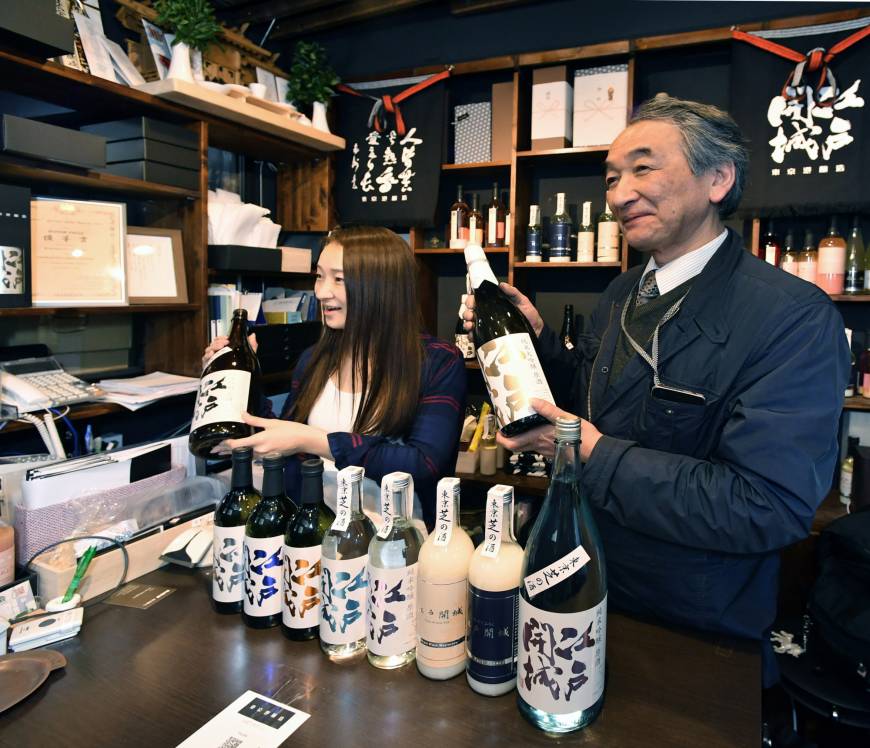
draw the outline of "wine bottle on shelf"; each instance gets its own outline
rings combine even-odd
[[[529,222],[526,235],[526,249],[525,262],[542,262],[542,232],[540,216],[540,205],[529,205]]]
[[[484,539],[472,555],[468,570],[469,596],[467,647],[467,681],[473,690],[484,695],[499,696],[515,688],[517,677],[518,604],[523,552],[515,539],[513,528],[513,487],[497,485],[490,488],[487,495]]]
[[[492,404],[502,431],[507,436],[512,436],[548,422],[531,408],[528,398],[535,397],[554,402],[535,348],[535,333],[524,316],[498,287],[498,282],[481,247],[470,243],[464,251],[475,300],[475,318],[473,332],[477,356]]]
[[[819,242],[818,249],[817,284],[821,289],[831,295],[838,295],[843,294],[845,277],[846,261],[846,240],[838,233],[836,216],[832,216],[826,236]]]
[[[612,212],[606,199],[603,211],[597,216],[597,233],[596,262],[620,262],[620,237],[618,224]]]
[[[852,346],[852,330],[848,328],[845,328],[845,332],[850,352],[850,371],[844,394],[847,398],[855,396],[856,392],[855,382],[856,376],[856,359],[853,347]]]
[[[861,234],[859,219],[857,215],[853,219],[852,227],[847,244],[847,260],[845,286],[844,293],[849,294],[855,294],[862,293],[864,289],[865,275],[864,267],[865,263],[865,250]]]
[[[496,439],[497,427],[496,418],[493,413],[488,413],[484,419],[484,425],[479,447],[480,453],[480,459],[479,472],[483,475],[491,476],[495,475],[497,467],[497,446]]]
[[[301,468],[300,508],[288,525],[284,539],[283,556],[283,569],[284,579],[281,629],[290,640],[309,640],[318,636],[321,601],[321,550],[323,537],[335,520],[335,514],[323,503],[323,459],[317,458],[303,461]]]
[[[796,248],[793,230],[789,229],[786,234],[784,245],[784,250],[782,254],[780,266],[782,270],[795,276],[799,275],[798,271],[799,265],[799,253]]]
[[[864,334],[865,343],[865,347],[859,358],[858,369],[856,380],[856,384],[857,394],[865,398],[870,398],[870,330],[866,330]]]
[[[416,664],[419,670],[424,676],[437,680],[446,680],[462,673],[466,667],[466,636],[468,601],[468,567],[474,548],[472,541],[460,524],[460,482],[457,477],[440,479],[436,491],[435,527],[422,546],[419,557]]]
[[[479,197],[477,193],[472,193],[472,202],[471,211],[469,215],[469,235],[467,244],[470,243],[482,246],[484,235],[484,218],[480,211]]]
[[[336,519],[324,536],[321,549],[321,590],[320,639],[322,651],[333,659],[346,659],[364,650],[366,642],[366,602],[368,583],[366,570],[369,544],[375,531],[370,519],[361,511],[363,468],[349,465],[337,473]]]
[[[581,224],[578,229],[577,236],[577,262],[595,262],[595,228],[591,222],[591,201],[585,201],[582,205],[582,211]]]
[[[856,450],[860,443],[859,437],[849,436],[847,440],[847,447],[846,454],[840,465],[839,496],[840,502],[846,506],[850,506],[853,487],[854,461]]]
[[[498,183],[493,183],[492,194],[492,198],[487,210],[487,226],[486,247],[501,247],[505,246],[505,209],[504,205],[501,201]]]
[[[550,220],[550,239],[549,262],[567,262],[571,261],[570,238],[572,225],[570,217],[566,210],[565,193],[559,192],[556,197],[556,211]]]
[[[566,304],[564,308],[562,329],[560,335],[560,341],[564,349],[572,351],[576,343],[575,317],[572,304]]]
[[[231,487],[215,510],[214,519],[212,599],[214,609],[219,613],[240,613],[244,594],[244,549],[245,525],[252,511],[261,498],[261,494],[253,487],[252,470],[253,451],[251,447],[239,447],[232,451]]]
[[[284,457],[277,453],[269,453],[263,459],[263,475],[262,498],[255,506],[246,523],[244,540],[245,592],[242,615],[243,621],[252,628],[269,628],[278,625],[281,621],[283,575],[282,570],[282,551],[287,523],[295,516],[296,508],[286,495],[284,484]]]
[[[760,243],[759,257],[768,263],[776,267],[780,267],[782,247],[780,243],[779,238],[775,231],[775,223],[771,218],[767,223],[767,230]]]
[[[803,250],[799,253],[797,273],[799,277],[811,283],[815,284],[817,279],[818,257],[813,235],[811,231],[806,231],[805,236]]]
[[[504,244],[506,246],[512,246],[513,236],[513,229],[512,225],[513,219],[512,213],[510,207],[510,196],[509,192],[503,192],[502,197],[502,202],[505,212],[505,217],[504,221],[505,225]]]
[[[256,413],[260,406],[261,394],[260,369],[258,361],[247,339],[247,312],[243,309],[236,309],[234,313],[228,344],[212,355],[206,363],[202,373],[189,435],[189,449],[196,457],[207,458],[214,447],[225,440],[243,438],[253,434],[253,428],[243,422],[241,416],[242,412]]]
[[[469,239],[469,218],[470,208],[464,200],[462,184],[457,187],[457,196],[455,201],[450,210],[450,219],[449,248],[454,249],[464,249]]]
[[[556,419],[554,467],[547,494],[526,545],[522,566],[519,607],[521,637],[518,654],[518,702],[520,713],[534,725],[549,732],[562,733],[577,730],[591,723],[599,713],[604,699],[607,604],[607,582],[604,556],[600,536],[581,484],[580,418],[569,416]]]
[[[419,555],[423,540],[421,532],[412,522],[413,500],[413,478],[407,473],[395,472],[383,477],[381,494],[383,524],[376,535],[371,539],[368,552],[368,621],[367,654],[370,664],[382,669],[393,669],[414,661],[416,649],[417,575]]]

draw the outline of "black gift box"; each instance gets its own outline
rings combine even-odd
[[[199,151],[154,140],[140,138],[131,140],[107,142],[107,164],[132,161],[151,161],[197,171],[199,170]]]
[[[282,268],[282,254],[280,249],[255,247],[238,245],[217,245],[209,244],[208,249],[208,267],[216,269],[238,271],[253,271],[280,272]]]
[[[31,274],[30,249],[31,245],[30,222],[30,209],[31,193],[30,188],[0,184],[0,307],[31,307]]]
[[[3,113],[1,122],[2,126],[2,151],[27,157],[91,169],[103,168],[106,163],[106,141],[104,137]]]
[[[192,190],[199,190],[200,172],[156,162],[155,161],[132,161],[107,164],[102,171],[121,176],[162,184],[170,185]]]
[[[41,58],[52,57],[72,53],[74,49],[74,20],[60,17],[56,9],[56,0],[3,0],[0,4],[0,46]]]
[[[128,119],[112,121],[82,126],[81,131],[102,136],[109,142],[140,139],[152,140],[198,151],[199,147],[199,138],[197,134],[181,126],[165,122],[148,117],[136,117]],[[198,164],[193,168],[198,168]]]

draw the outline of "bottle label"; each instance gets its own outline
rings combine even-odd
[[[243,554],[245,531],[244,525],[232,527],[222,527],[214,525],[212,596],[216,602],[227,603],[236,603],[242,601],[244,593],[244,559]]]
[[[540,257],[542,253],[541,242],[541,234],[538,232],[534,233],[527,233],[526,258],[527,262],[530,255],[536,258]]]
[[[501,543],[501,534],[503,518],[503,497],[497,490],[490,489],[488,493],[485,516],[485,533],[483,543],[482,555],[491,558],[497,558]]]
[[[865,269],[864,275],[863,286],[864,290],[870,290],[870,271]]]
[[[391,482],[383,479],[381,489],[381,516],[383,523],[378,531],[377,536],[382,539],[386,539],[392,531],[393,527],[395,506],[393,507]]]
[[[455,344],[464,358],[467,359],[473,359],[475,351],[473,342],[469,334],[465,333],[455,333]]]
[[[230,346],[224,346],[224,347],[215,352],[207,359],[205,361],[202,368],[203,371],[213,362],[221,356],[233,350]]]
[[[336,509],[335,518],[330,529],[336,532],[342,533],[347,531],[350,522],[352,511],[351,503],[352,497],[352,484],[348,474],[345,472],[348,468],[339,471],[337,475]]]
[[[594,232],[582,232],[578,233],[577,250],[577,262],[594,262]]]
[[[474,242],[480,243],[482,233],[482,229],[478,228],[478,220],[476,216],[472,215],[469,219],[469,239]]]
[[[811,283],[815,283],[817,279],[817,273],[818,265],[816,259],[812,259],[808,260],[800,260],[798,263],[798,277]]]
[[[414,649],[416,645],[417,577],[418,564],[414,563],[408,567],[383,569],[369,565],[368,570],[369,593],[367,597],[367,608],[368,630],[367,648],[374,654],[380,656],[400,655]]]
[[[458,229],[458,225],[459,219],[458,211],[454,210],[455,211],[451,211],[450,218],[450,241],[453,242],[459,239]]]
[[[607,596],[596,606],[589,610],[573,613],[558,613],[541,610],[522,598],[519,602],[520,627],[519,636],[519,670],[517,685],[519,695],[527,704],[548,714],[565,714],[578,712],[593,706],[603,695],[605,680],[606,621]]]
[[[864,285],[863,272],[857,268],[849,268],[847,270],[845,284],[845,291],[848,292],[856,293],[862,289]]]
[[[467,578],[449,581],[434,581],[421,577],[418,586],[419,604],[417,612],[418,618],[418,657],[424,657],[430,662],[445,666],[451,665],[465,658],[467,592]]]
[[[437,488],[435,523],[433,544],[437,547],[447,547],[451,541],[454,522],[454,497],[455,487],[459,482],[459,478],[442,478],[439,482]]]
[[[798,275],[798,267],[799,263],[791,258],[787,260],[783,260],[781,264],[781,269],[784,271],[793,275]]]
[[[619,230],[617,221],[603,221],[598,224],[598,244],[597,249],[599,262],[616,262],[619,258]]]
[[[255,538],[245,535],[244,541],[245,595],[243,603],[244,612],[249,616],[266,617],[281,613],[282,561],[281,554],[283,543],[283,535],[266,538]]]
[[[498,210],[494,207],[488,208],[487,237],[487,244],[495,244],[497,240],[497,224],[498,226],[497,216]],[[503,223],[502,225],[502,239],[503,237]]]
[[[852,493],[853,477],[853,471],[849,470],[841,469],[840,477],[839,490],[841,497],[850,498]]]
[[[566,223],[551,223],[550,228],[550,257],[570,257],[570,224]]]
[[[482,683],[495,685],[509,681],[517,676],[517,644],[519,587],[503,591],[492,591],[479,589],[473,585],[469,585],[469,605],[467,641],[468,673],[473,679]]]
[[[582,546],[578,546],[574,550],[547,566],[526,576],[524,580],[525,588],[530,598],[544,591],[553,587],[582,569],[589,562],[590,557]]]
[[[229,421],[242,423],[241,413],[247,409],[251,376],[250,372],[239,370],[224,370],[211,373],[201,378],[191,426],[191,432],[200,427],[214,423]]]
[[[283,587],[282,620],[285,626],[296,629],[307,629],[318,625],[320,609],[321,545],[302,547],[292,547],[285,544],[283,548]]]
[[[536,397],[552,403],[554,400],[529,333],[513,333],[488,341],[477,349],[478,361],[484,374],[485,383],[500,426],[504,426],[535,413],[529,404],[529,398]]]
[[[765,262],[772,265],[776,266],[776,252],[777,248],[776,245],[766,245],[764,249],[765,254],[764,255]]]
[[[339,645],[355,643],[366,637],[366,622],[365,617],[368,582],[366,571],[368,556],[364,555],[354,559],[346,560],[321,559],[321,580],[320,639],[328,644]]]

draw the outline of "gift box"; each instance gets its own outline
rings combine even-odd
[[[573,124],[573,147],[609,145],[627,124],[628,106],[628,64],[621,64],[577,70],[574,77]]]
[[[572,127],[572,86],[568,81],[566,65],[533,70],[531,136],[531,150],[543,150],[567,147],[571,145]]]
[[[491,161],[491,102],[480,102],[470,104],[458,105],[454,107],[454,123],[455,127],[454,150],[454,163],[475,163]]]

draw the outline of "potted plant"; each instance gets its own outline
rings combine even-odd
[[[330,132],[326,120],[326,106],[333,93],[333,88],[341,81],[328,62],[324,48],[316,42],[299,41],[296,45],[292,62],[289,72],[289,79],[286,99],[298,107],[312,107],[312,123],[314,127],[325,132]]]
[[[154,7],[158,14],[157,23],[162,27],[166,27],[176,35],[173,42],[174,47],[168,77],[193,81],[190,62],[190,48],[204,51],[217,37],[222,28],[214,17],[214,9],[208,0],[156,0]]]

